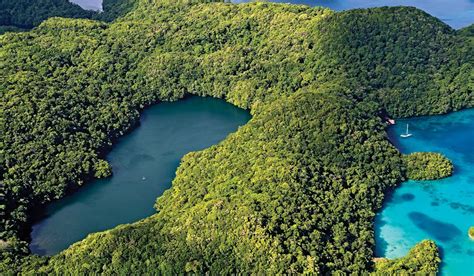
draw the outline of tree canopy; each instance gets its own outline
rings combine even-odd
[[[417,152],[404,156],[404,160],[406,164],[407,170],[407,174],[408,178],[416,180],[434,180],[447,177],[452,175],[453,171],[453,165],[451,161],[442,155],[438,153],[426,152]]]
[[[428,240],[424,240],[411,249],[407,255],[407,256],[397,259],[392,260],[380,259],[376,262],[376,271],[375,275],[391,275],[396,274],[409,275],[413,274],[434,275],[437,273],[437,269],[433,269],[438,267],[441,261],[439,251],[434,242]]]

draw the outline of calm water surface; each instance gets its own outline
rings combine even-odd
[[[455,167],[454,176],[445,179],[434,181],[409,181],[404,183],[396,189],[392,196],[387,199],[384,207],[376,219],[376,247],[377,255],[392,258],[400,257],[406,254],[412,246],[424,239],[432,239],[441,247],[443,260],[441,271],[441,275],[474,275],[474,241],[468,238],[468,227],[474,225],[474,109],[471,109],[446,115],[415,118],[398,121],[396,126],[389,128],[389,135],[394,144],[404,153],[409,153],[419,151],[427,151],[440,152],[453,161]],[[414,137],[403,139],[399,135],[405,131],[408,122]]]
[[[107,157],[113,167],[114,174],[111,178],[95,181],[83,187],[73,194],[48,206],[46,210],[46,217],[33,226],[31,248],[33,253],[44,255],[54,254],[66,248],[73,243],[84,238],[90,233],[112,228],[120,224],[133,222],[151,215],[156,212],[153,208],[156,198],[170,187],[180,160],[183,155],[189,152],[203,149],[215,144],[224,139],[228,134],[237,130],[238,126],[245,124],[250,118],[249,113],[220,100],[212,98],[191,97],[177,102],[169,103],[160,103],[144,111],[141,120],[142,125],[118,141]]]

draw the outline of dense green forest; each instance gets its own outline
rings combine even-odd
[[[374,215],[381,206],[385,192],[407,178],[406,161],[386,138],[383,116],[400,117],[444,113],[474,105],[473,86],[474,39],[469,31],[455,31],[437,19],[415,8],[381,8],[340,12],[297,5],[262,3],[241,4],[153,1],[144,0],[119,7],[131,12],[111,23],[82,19],[50,18],[30,32],[0,35],[0,122],[1,222],[0,227],[1,273],[34,272],[66,274],[184,273],[310,273],[363,272],[404,270],[415,271],[436,271],[439,263],[436,246],[425,242],[416,247],[406,258],[374,264]],[[137,125],[140,111],[147,106],[162,101],[178,100],[187,94],[217,97],[251,111],[253,118],[243,127],[219,144],[203,151],[190,153],[183,158],[172,186],[156,203],[157,214],[141,221],[92,235],[54,257],[28,256],[27,242],[32,210],[61,197],[95,177],[107,176],[111,170],[104,157],[116,139]]]
[[[127,13],[132,10],[135,6],[138,0],[103,0],[102,2],[103,12],[95,15],[94,19],[110,22],[119,17]]]
[[[438,153],[426,152],[417,152],[404,156],[404,160],[407,168],[407,177],[411,179],[418,180],[434,180],[444,178],[452,175],[453,171],[453,165],[451,161],[442,155]]]

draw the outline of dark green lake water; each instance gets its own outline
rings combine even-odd
[[[186,153],[203,149],[215,144],[224,139],[228,134],[237,130],[238,126],[244,125],[250,118],[250,114],[221,100],[211,98],[191,97],[172,103],[160,103],[144,111],[141,120],[141,126],[119,140],[107,157],[113,168],[113,176],[107,179],[94,181],[81,188],[73,194],[49,205],[45,211],[45,217],[33,226],[30,247],[33,253],[44,255],[55,254],[92,233],[112,228],[120,224],[130,223],[149,216],[156,212],[153,207],[157,197],[170,187],[181,158]]]

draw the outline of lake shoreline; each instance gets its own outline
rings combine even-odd
[[[224,136],[222,131],[226,132],[231,130],[235,131],[236,129],[232,122],[234,117],[239,126],[244,123],[243,119],[247,120],[251,118],[248,112],[229,104],[222,100],[211,97],[202,97],[190,95],[184,97],[174,102],[162,102],[143,108],[140,112],[140,120],[136,120],[136,124],[121,136],[114,140],[112,146],[102,152],[100,156],[106,156],[108,161],[112,163],[114,174],[111,178],[88,181],[84,185],[69,189],[68,194],[60,199],[34,209],[36,211],[31,217],[31,223],[28,229],[28,238],[32,252],[41,255],[50,255],[50,253],[44,252],[35,244],[35,239],[38,235],[37,231],[47,231],[37,228],[47,221],[54,221],[54,216],[58,216],[57,212],[65,212],[69,205],[73,204],[77,205],[77,200],[83,196],[91,197],[90,193],[98,193],[102,194],[102,201],[107,199],[107,192],[101,189],[113,189],[109,193],[117,193],[117,188],[106,183],[113,183],[117,182],[119,178],[127,177],[131,173],[129,168],[125,172],[124,169],[138,166],[135,170],[140,171],[140,164],[142,163],[153,168],[163,162],[161,159],[172,157],[174,161],[165,166],[173,169],[166,173],[167,183],[171,183],[180,160],[183,155],[189,152],[183,148],[179,153],[174,153],[170,155],[166,153],[169,147],[156,153],[159,154],[153,158],[158,161],[153,161],[149,158],[139,162],[130,161],[129,164],[123,163],[124,158],[134,158],[142,150],[137,149],[133,150],[125,156],[120,157],[122,161],[117,161],[117,154],[130,144],[130,141],[135,141],[136,146],[143,147],[137,140],[139,135],[146,135],[143,141],[150,141],[145,143],[150,143],[159,139],[152,135],[150,137],[150,128],[158,130],[161,128],[155,128],[167,122],[166,116],[159,115],[165,110],[169,110],[170,114],[177,114],[177,119],[182,120],[194,121],[198,118],[209,118],[210,125],[206,127],[201,127],[202,123],[189,128],[189,123],[185,123],[181,124],[170,120],[170,129],[184,129],[187,125],[191,132],[197,127],[202,130],[191,134],[192,139],[188,141],[197,145],[192,147],[186,144],[185,149],[197,150],[201,150],[213,145],[212,140],[217,142],[226,137]],[[147,187],[147,182],[154,183],[154,177],[151,175],[147,177],[136,175],[134,179],[130,179],[125,181],[137,181],[139,187]],[[154,201],[161,193],[148,196],[149,205],[142,205],[148,211],[141,217],[143,218],[151,214]],[[176,140],[178,144],[185,142],[176,132],[174,135],[164,135],[167,137],[162,138],[163,143],[172,143]],[[134,193],[133,188],[124,182],[121,187],[128,189],[133,189],[127,193]],[[206,133],[218,136],[206,142]],[[109,227],[97,228],[100,231],[115,227],[112,222]],[[85,208],[97,201],[101,204],[99,199],[86,203]],[[211,115],[216,108],[223,109],[214,115]],[[193,106],[197,107],[196,111],[188,109]],[[133,212],[132,217],[137,218],[137,212]],[[128,219],[129,223],[135,222],[135,219]],[[96,207],[99,209],[106,209],[111,207]],[[51,213],[54,209],[60,208],[59,211]],[[156,145],[151,152],[157,152]],[[72,230],[64,230],[63,233],[68,233]],[[122,223],[126,220],[119,216]],[[165,133],[157,133],[160,137]],[[150,150],[147,153],[143,152],[142,154],[150,154]],[[68,222],[71,226],[75,223]],[[159,124],[154,123],[158,119]],[[142,200],[139,196],[136,200]],[[180,124],[184,128],[179,128]],[[113,200],[108,204],[113,204]],[[160,184],[159,187],[165,187]],[[184,118],[189,115],[188,119]],[[202,112],[198,110],[202,108]],[[165,189],[169,188],[167,185]]]

